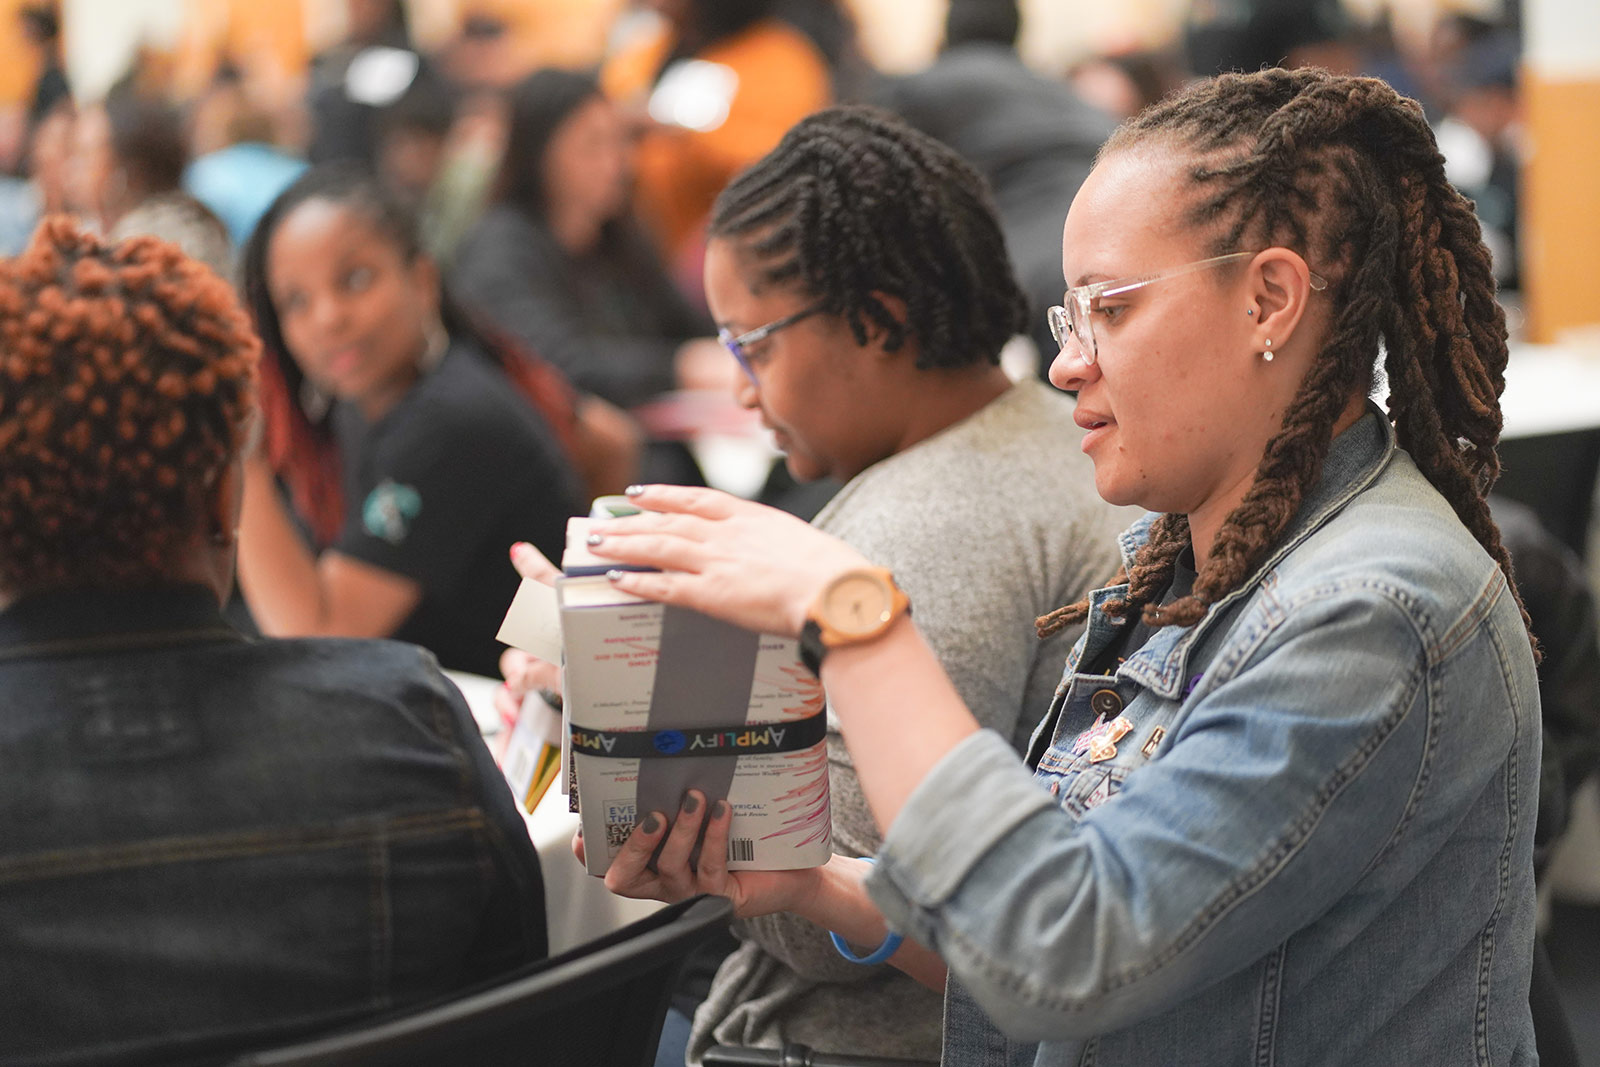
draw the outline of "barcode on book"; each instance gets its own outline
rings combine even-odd
[[[729,861],[753,862],[755,858],[755,847],[753,839],[747,838],[734,838],[729,840]]]

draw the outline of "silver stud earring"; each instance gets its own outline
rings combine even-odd
[[[1254,316],[1256,310],[1252,309],[1247,309],[1246,316]]]

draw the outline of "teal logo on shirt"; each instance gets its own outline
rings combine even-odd
[[[419,515],[422,508],[421,497],[414,488],[387,479],[372,490],[362,507],[363,525],[367,532],[392,544],[399,544],[406,538],[412,521]]]

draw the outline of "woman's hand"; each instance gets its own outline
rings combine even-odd
[[[869,564],[858,552],[794,516],[713,490],[672,486],[645,486],[629,495],[646,513],[596,525],[590,548],[599,557],[659,568],[661,573],[618,571],[610,576],[619,589],[649,599],[685,606],[754,631],[792,637],[799,635],[808,609],[831,580],[846,571]]]
[[[499,663],[504,683],[494,691],[493,702],[502,724],[508,728],[514,726],[520,714],[524,698],[531,692],[540,691],[559,694],[562,689],[561,670],[559,666],[516,649],[507,649],[502,653]]]
[[[520,713],[523,699],[530,691],[543,690],[558,693],[563,689],[560,665],[540,659],[520,650],[507,648],[501,655],[499,664],[504,684],[495,690],[494,703],[502,723],[508,727],[515,724]],[[521,577],[533,579],[552,587],[562,573],[537,548],[525,542],[519,542],[510,548],[511,562]]]
[[[675,902],[704,892],[730,898],[739,919],[793,909],[809,895],[814,895],[823,868],[782,871],[727,871],[727,854],[731,809],[724,799],[710,805],[709,820],[704,793],[690,789],[675,820],[670,823],[662,813],[651,813],[638,825],[616,855],[604,879],[608,890],[620,896]],[[573,849],[580,862],[584,862],[584,842],[580,831],[573,840]],[[703,825],[704,831],[696,867],[689,863]],[[649,861],[665,837],[665,841],[652,871]]]
[[[532,545],[526,542],[518,542],[510,547],[510,559],[520,577],[532,579],[552,588],[562,575],[561,570]]]

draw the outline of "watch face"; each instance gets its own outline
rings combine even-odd
[[[890,618],[893,605],[893,590],[883,579],[871,573],[852,573],[841,577],[827,591],[821,614],[830,628],[847,637],[868,635],[873,633]]]

